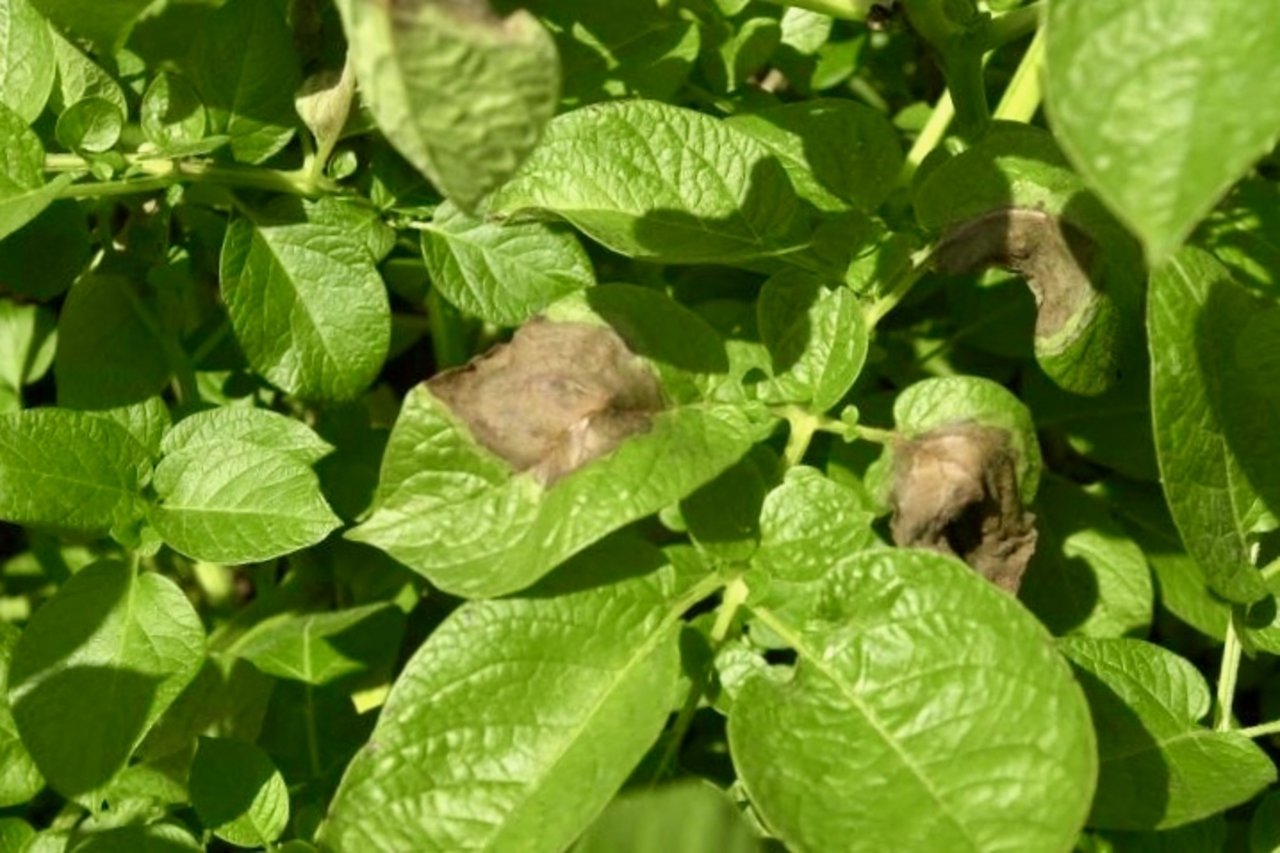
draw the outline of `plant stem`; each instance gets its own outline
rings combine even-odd
[[[1032,32],[1038,27],[1046,4],[1041,0],[1039,1],[1007,12],[991,19],[981,34],[980,42],[985,51],[995,50]]]
[[[168,160],[126,154],[126,160],[150,173],[145,177],[100,182],[71,184],[59,194],[64,198],[93,198],[153,192],[181,183],[201,183],[262,190],[305,196],[337,192],[338,186],[322,175],[313,175],[304,170],[283,171],[242,165],[214,164],[202,161]],[[75,155],[54,155],[46,156],[45,171],[79,171],[88,169],[88,163]]]
[[[914,175],[925,158],[943,139],[949,126],[955,115],[955,110],[949,91],[944,91],[935,106],[927,122],[920,132],[908,153],[898,180],[899,187],[908,187]]]
[[[1242,650],[1236,626],[1236,613],[1234,608],[1227,626],[1217,687],[1217,706],[1214,729],[1218,731],[1229,731],[1232,727],[1232,710]]]
[[[1257,738],[1276,734],[1280,734],[1280,720],[1265,723],[1236,730],[1238,734],[1251,738]]]
[[[869,332],[874,329],[883,317],[899,304],[915,284],[929,269],[930,250],[926,248],[913,253],[910,266],[902,272],[886,293],[866,308],[865,317]]]
[[[788,407],[785,414],[790,426],[790,431],[783,455],[783,463],[786,468],[790,468],[801,463],[806,452],[819,425],[819,417],[797,406]]]
[[[840,19],[856,21],[866,20],[867,12],[871,4],[863,0],[769,0],[778,5],[793,6],[828,15]]]
[[[1040,30],[1036,34],[1026,51],[994,113],[996,119],[1024,122],[1029,122],[1034,116],[1039,107],[1043,95],[1042,78],[1045,54],[1045,44],[1044,31]]]

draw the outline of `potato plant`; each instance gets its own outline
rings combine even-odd
[[[1280,158],[1280,8],[1267,0],[174,0],[0,0],[0,851],[662,851],[1269,851],[1280,849],[1275,737],[1280,731]]]

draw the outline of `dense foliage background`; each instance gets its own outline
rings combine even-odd
[[[1280,428],[1280,98],[1280,7],[1260,0],[801,0],[788,4],[741,0],[0,0],[0,851],[363,850],[1271,851],[1280,848],[1274,737],[1280,730]]]

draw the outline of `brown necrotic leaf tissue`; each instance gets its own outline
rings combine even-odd
[[[518,471],[531,471],[545,486],[614,449],[627,437],[649,430],[652,416],[664,407],[662,389],[651,368],[630,350],[620,336],[608,327],[535,318],[519,329],[509,343],[498,346],[464,366],[438,374],[427,382],[429,389],[463,421],[480,444],[509,463]]]
[[[959,557],[994,584],[1015,594],[1037,541],[1033,515],[1022,510],[1015,462],[1005,430],[968,423],[939,427],[915,439],[898,443],[895,449],[891,531],[896,546],[924,548]]]

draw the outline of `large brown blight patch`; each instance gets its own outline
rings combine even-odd
[[[519,329],[509,343],[497,346],[464,366],[441,373],[426,382],[430,391],[464,422],[477,442],[522,472],[529,471],[546,486],[591,461],[611,452],[627,437],[649,430],[652,416],[664,407],[661,387],[651,368],[630,350],[620,336],[608,327],[535,318]]]
[[[968,423],[943,426],[895,446],[891,531],[896,546],[924,548],[959,557],[994,584],[1015,594],[1035,547],[1034,515],[1023,510],[1019,492],[1015,461],[1006,430]]]

